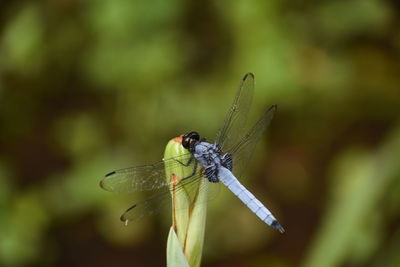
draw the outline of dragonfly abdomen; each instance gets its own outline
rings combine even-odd
[[[268,225],[272,227],[282,233],[285,232],[283,228],[272,214],[252,193],[246,189],[228,169],[221,167],[219,170],[219,180],[230,190],[254,213],[263,221]]]

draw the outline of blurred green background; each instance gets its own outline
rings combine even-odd
[[[263,1],[151,1],[105,0],[11,1],[1,0],[0,5],[0,266],[165,266],[165,247],[170,220],[168,212],[125,226],[119,220],[120,213],[146,194],[120,195],[101,190],[98,183],[104,174],[115,169],[161,160],[167,140],[191,130],[196,130],[211,140],[221,124],[243,75],[250,70],[257,77],[252,120],[270,104],[278,104],[278,111],[242,182],[271,209],[286,230],[284,236],[267,227],[229,192],[223,188],[215,201],[209,202],[203,266],[400,266],[400,88],[400,5],[396,0],[300,1],[277,0]]]

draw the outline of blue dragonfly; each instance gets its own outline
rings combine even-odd
[[[244,76],[223,124],[217,135],[214,143],[209,143],[196,132],[190,132],[182,136],[182,146],[188,151],[188,155],[165,159],[153,164],[117,170],[109,173],[101,180],[100,185],[103,189],[113,192],[131,192],[147,190],[161,190],[143,201],[136,203],[125,211],[120,219],[125,223],[157,212],[163,204],[170,202],[170,190],[179,190],[198,183],[200,179],[206,179],[212,184],[222,183],[234,194],[255,214],[268,225],[282,233],[284,229],[270,211],[248,190],[236,178],[241,176],[245,167],[249,162],[252,154],[263,133],[270,123],[277,108],[277,105],[271,105],[246,133],[245,128],[248,114],[252,103],[254,91],[254,76],[251,72]],[[165,167],[171,168],[177,164],[193,168],[192,174],[187,177],[182,178],[176,186],[170,187],[174,181],[166,179]],[[197,171],[200,166],[202,171]]]

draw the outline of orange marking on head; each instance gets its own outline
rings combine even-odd
[[[173,138],[172,140],[181,144],[182,144],[182,134],[181,136]]]

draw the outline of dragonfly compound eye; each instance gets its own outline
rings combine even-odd
[[[195,144],[199,141],[200,137],[198,133],[196,132],[192,132],[185,134],[182,138],[182,146],[185,148],[190,150],[193,149]]]
[[[189,149],[190,145],[190,138],[188,137],[183,136],[182,142],[182,146],[187,149]]]
[[[194,131],[189,133],[185,136],[187,136],[191,139],[193,139],[197,141],[201,140],[200,139],[200,137],[198,133]]]

